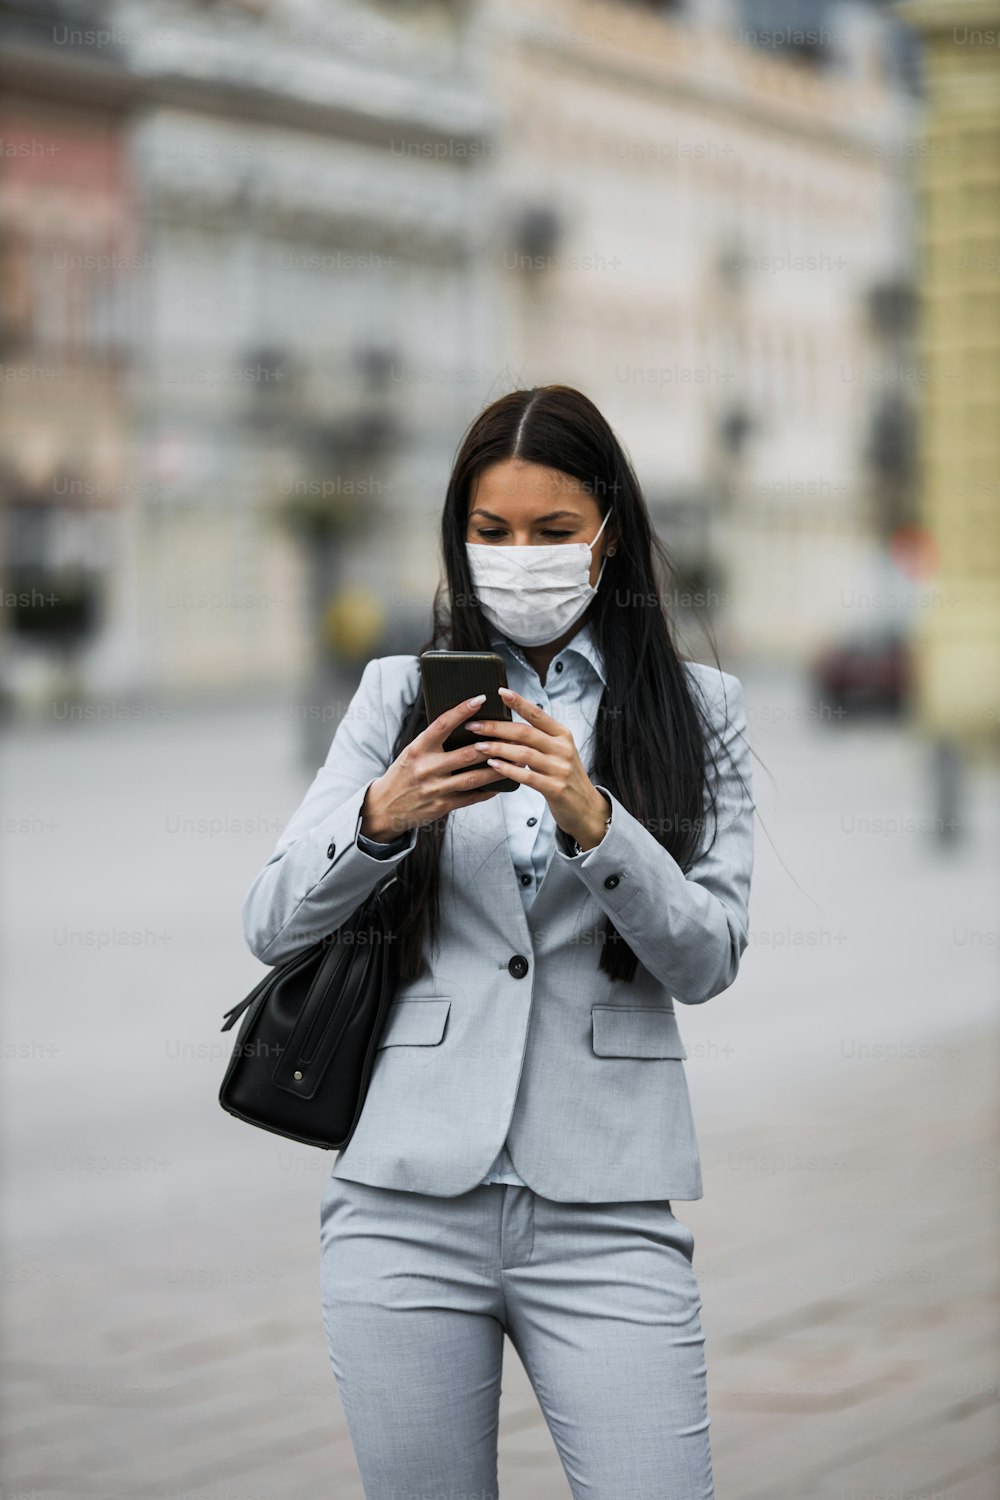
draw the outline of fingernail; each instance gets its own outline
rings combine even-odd
[[[484,693],[471,698],[467,702],[467,706],[472,708],[485,701],[486,694]]]
[[[506,687],[500,687],[498,690],[501,695],[507,696],[511,695],[513,690]]]

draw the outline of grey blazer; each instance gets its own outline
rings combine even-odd
[[[506,1137],[517,1171],[534,1191],[557,1201],[701,1198],[703,1189],[675,1004],[700,1004],[733,985],[748,938],[754,806],[742,687],[734,675],[686,662],[689,679],[709,711],[719,766],[716,839],[687,873],[613,794],[611,827],[597,847],[571,858],[560,836],[530,912],[525,913],[508,847],[499,796],[449,814],[441,853],[441,935],[424,978],[400,982],[380,1040],[363,1111],[350,1144],[336,1156],[331,1174],[374,1185],[447,1196],[459,1195],[481,1182]],[[406,702],[419,691],[419,658],[397,654],[369,661],[323,764],[244,899],[243,920],[247,944],[260,961],[272,966],[341,925],[415,843],[416,829],[398,854],[378,860],[356,844],[366,788],[387,769]],[[597,967],[603,915],[609,914],[638,957],[634,982],[614,981]],[[714,829],[709,815],[701,851]]]

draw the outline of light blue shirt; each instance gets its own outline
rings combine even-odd
[[[572,731],[583,766],[590,773],[598,709],[606,682],[603,663],[588,623],[584,625],[548,665],[545,686],[522,652],[522,648],[498,632],[491,637],[491,645],[504,657],[508,684],[516,693],[535,703]],[[539,791],[522,784],[513,792],[500,794],[510,853],[518,878],[521,897],[526,911],[530,908],[556,847],[557,826],[545,798]],[[514,1169],[505,1143],[482,1181],[526,1186]],[[373,857],[385,857],[405,846],[411,835],[407,834],[385,845],[358,834],[358,844]],[[561,835],[560,848],[565,855],[571,856],[571,840]]]

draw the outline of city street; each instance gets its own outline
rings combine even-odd
[[[363,1497],[327,1354],[318,1294],[318,1198],[332,1158],[240,1124],[218,1108],[217,1091],[236,1032],[220,1033],[223,1016],[264,972],[242,942],[240,903],[314,773],[296,757],[303,727],[280,703],[203,707],[140,705],[113,718],[9,729],[2,747],[6,857],[2,874],[5,963],[4,1118],[6,1158],[3,1496],[39,1500],[319,1500]],[[705,1197],[673,1208],[693,1230],[702,1292],[717,1500],[992,1500],[1000,1491],[997,1106],[1000,776],[994,767],[969,768],[964,838],[942,849],[931,830],[927,748],[895,723],[845,727],[812,720],[796,679],[744,672],[759,811],[750,942],[735,986],[702,1007],[677,1007],[702,1155]],[[500,1423],[501,1493],[510,1500],[550,1500],[570,1493],[531,1386],[508,1342]]]
[[[1000,0],[729,0],[372,4],[365,0],[20,0],[0,5],[3,411],[0,421],[0,941],[3,945],[0,1500],[366,1500],[328,1351],[320,1277],[320,1201],[337,1158],[229,1115],[218,1094],[240,1032],[223,1021],[268,974],[245,942],[242,907],[346,721],[345,786],[383,755],[378,702],[350,704],[369,659],[504,637],[553,674],[565,724],[602,672],[619,743],[591,772],[654,830],[697,825],[697,742],[660,637],[742,682],[757,812],[747,940],[734,984],[702,1005],[673,999],[683,1048],[647,1034],[669,1018],[605,1013],[651,993],[545,957],[540,928],[499,916],[486,837],[445,889],[453,905],[428,988],[445,1031],[396,1052],[381,1079],[401,1138],[378,1148],[405,1168],[420,1117],[448,1159],[507,1107],[549,1105],[550,1193],[606,1142],[621,1191],[694,1189],[693,1177],[654,1176],[690,1126],[674,1085],[689,1089],[704,1193],[670,1206],[692,1233],[705,1345],[715,1500],[998,1500],[1000,1489],[1000,444]],[[722,971],[714,935],[686,914],[744,898],[747,840],[717,851],[718,893],[685,890],[631,850],[588,877],[650,967],[691,997]],[[571,1500],[555,1440],[516,1348],[488,1324],[503,1352],[498,1448],[502,1500]],[[614,1441],[612,1482],[576,1477],[577,1500],[696,1499],[638,1474],[641,1413],[603,1402],[615,1369],[602,1319],[596,1431]],[[407,1474],[376,1500],[487,1500],[463,1476],[427,1493],[404,1434]],[[576,768],[549,805],[582,842],[598,809]],[[423,815],[393,781],[368,808],[372,832]],[[589,667],[561,647],[584,618],[597,624]],[[277,898],[308,914],[309,897],[282,865]],[[656,1121],[629,1145],[607,1106]],[[672,1400],[649,1418],[659,1458]],[[515,1128],[514,1167],[542,1166]],[[570,944],[600,961],[588,918]],[[388,700],[395,679],[379,666],[365,684]],[[541,874],[517,867],[515,904]],[[318,858],[344,836],[323,824]]]

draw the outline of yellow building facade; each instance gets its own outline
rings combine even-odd
[[[922,35],[927,91],[920,170],[920,292],[922,357],[927,377],[922,386],[921,517],[938,563],[933,576],[933,604],[918,619],[918,714],[925,729],[938,739],[956,741],[971,749],[996,746],[1000,711],[1000,4],[995,0],[905,0],[896,11]]]

